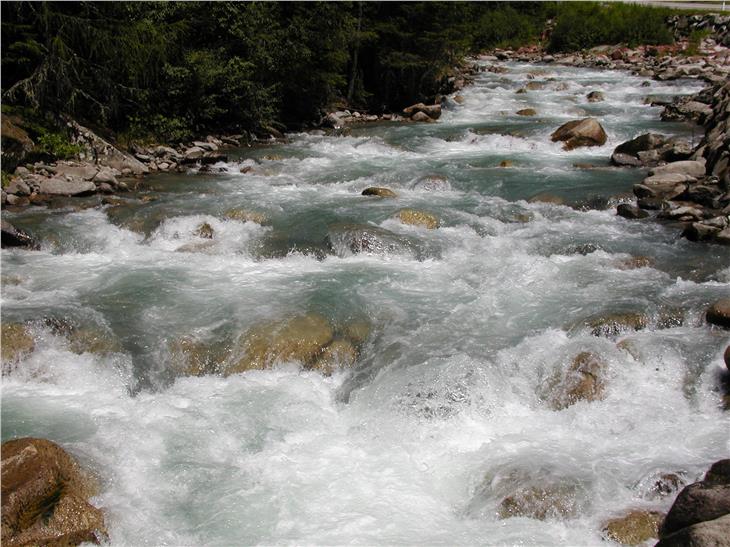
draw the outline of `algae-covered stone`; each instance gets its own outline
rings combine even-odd
[[[266,369],[278,362],[285,362],[294,361],[307,365],[313,363],[333,338],[333,329],[327,319],[317,314],[309,314],[295,317],[288,320],[268,323],[249,330],[243,337],[241,346],[242,352],[242,357],[225,367],[225,373],[230,374],[255,369]]]
[[[27,326],[17,323],[3,323],[1,327],[1,344],[0,353],[3,364],[13,364],[19,361],[33,351],[35,347],[34,341]]]
[[[431,213],[423,211],[411,209],[402,209],[395,214],[395,218],[396,218],[405,224],[423,227],[429,229],[435,229],[439,227],[440,223],[438,217]]]
[[[368,187],[362,191],[362,196],[374,196],[388,198],[394,198],[398,195],[392,190],[387,188],[381,187]]]
[[[656,511],[632,510],[623,516],[614,518],[606,522],[603,528],[604,535],[609,539],[625,545],[637,545],[643,543],[652,538],[658,538],[658,529],[665,515]]]

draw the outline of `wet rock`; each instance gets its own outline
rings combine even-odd
[[[397,194],[393,191],[387,188],[381,187],[368,187],[362,191],[362,195],[367,196],[374,196],[388,198],[392,198],[397,197]]]
[[[544,89],[545,85],[543,82],[529,81],[524,87],[525,89],[530,90],[540,90]]]
[[[514,165],[513,161],[509,160],[502,160],[499,165],[500,168],[506,168],[511,167]]]
[[[214,235],[214,230],[209,223],[206,222],[199,225],[194,232],[195,236],[206,239],[212,239]]]
[[[651,133],[647,133],[625,142],[615,148],[611,160],[613,164],[620,165],[633,165],[633,162],[638,162],[639,166],[644,163],[639,159],[639,153],[651,150],[659,149],[667,143],[667,139],[664,135]],[[633,158],[630,160],[625,158]]]
[[[710,241],[716,239],[721,232],[720,228],[715,226],[709,225],[702,222],[694,222],[683,230],[681,236],[693,242]]]
[[[533,116],[537,115],[537,111],[535,109],[531,108],[527,108],[516,111],[516,114],[522,116]]]
[[[563,150],[572,150],[578,147],[597,146],[605,144],[607,136],[604,130],[597,120],[590,118],[572,121],[564,124],[551,134],[551,140],[555,142],[559,141],[564,142]]]
[[[35,345],[34,340],[27,326],[19,323],[11,323],[3,322],[0,327],[1,331],[1,344],[0,351],[3,368],[7,365],[13,365],[34,351]]]
[[[174,250],[176,252],[206,253],[215,247],[215,242],[211,240],[208,240],[200,242],[191,242],[184,244]]]
[[[5,189],[6,193],[15,195],[20,196],[27,196],[31,194],[31,191],[27,184],[19,177],[14,177]]]
[[[429,229],[435,229],[439,227],[440,223],[438,217],[428,212],[411,209],[402,209],[395,214],[395,216],[401,223],[422,227]]]
[[[251,222],[262,225],[268,223],[268,217],[263,213],[239,209],[230,209],[223,214],[226,219],[244,222]]]
[[[606,522],[603,527],[604,535],[609,539],[625,545],[637,545],[643,543],[652,538],[658,538],[658,533],[659,527],[664,517],[662,513],[653,511],[639,510],[633,510],[621,517],[614,518]]]
[[[553,410],[562,410],[580,401],[593,401],[602,399],[605,385],[602,379],[603,371],[606,366],[599,356],[591,352],[582,352],[574,358],[569,366],[563,371],[559,371],[546,381],[545,385],[541,386],[542,395]]]
[[[724,354],[724,361],[726,366],[730,371],[730,346],[728,346],[725,351]]]
[[[633,191],[637,198],[648,198],[656,200],[670,200],[683,194],[687,188],[687,184],[683,182],[685,175],[672,174],[666,175],[658,175],[654,177],[647,177],[642,183],[633,185]]]
[[[695,207],[687,206],[681,206],[677,207],[671,208],[659,213],[658,218],[681,221],[684,222],[697,221],[703,219],[705,214],[703,210]]]
[[[266,369],[278,362],[289,362],[294,361],[310,366],[322,353],[324,349],[333,339],[333,328],[325,318],[317,314],[310,314],[295,317],[285,321],[268,323],[250,330],[243,336],[242,347],[243,357],[225,366],[224,371],[226,375],[254,369]]]
[[[412,115],[410,119],[415,122],[430,122],[435,121],[425,113],[419,111]]]
[[[528,199],[528,203],[544,203],[556,205],[565,205],[565,199],[559,196],[547,193],[540,193]]]
[[[417,113],[423,113],[431,120],[437,120],[441,115],[441,104],[427,105],[423,103],[418,103],[404,109],[403,114],[407,117],[409,117],[415,121],[424,121],[426,120],[416,119]]]
[[[40,244],[29,234],[23,230],[17,228],[3,218],[1,221],[1,236],[0,243],[2,248],[17,247],[32,249],[38,249]]]
[[[168,346],[172,360],[172,367],[179,374],[183,376],[200,376],[215,373],[225,358],[225,354],[217,354],[206,344],[192,337],[182,337],[171,342]]]
[[[675,533],[662,538],[654,547],[727,547],[730,543],[728,539],[730,536],[730,514],[725,516],[712,520],[699,523],[682,529]]]
[[[76,196],[92,194],[96,191],[96,186],[93,182],[77,178],[69,180],[56,177],[50,178],[43,178],[38,182],[39,193],[50,195]]]
[[[705,161],[696,161],[686,160],[684,161],[678,161],[654,168],[650,171],[649,175],[663,175],[673,173],[685,175],[695,178],[701,177],[705,175]]]
[[[325,245],[338,256],[346,256],[351,253],[356,254],[360,253],[379,254],[401,253],[413,254],[416,250],[409,239],[379,227],[370,225],[350,224],[336,224],[329,227],[325,241]]]
[[[77,545],[84,542],[99,543],[107,538],[103,513],[88,503],[88,499],[95,494],[96,487],[93,478],[79,467],[78,463],[57,444],[44,439],[25,438],[8,441],[2,444],[2,535],[3,545],[12,546],[39,545]]]
[[[627,154],[614,152],[611,157],[611,163],[618,166],[633,167],[639,167],[643,165],[643,162],[637,157]]]
[[[656,500],[665,498],[670,495],[674,494],[686,484],[685,477],[686,473],[682,471],[676,472],[662,472],[649,477],[647,487],[641,496],[650,500]]]
[[[441,175],[428,175],[418,179],[413,185],[413,190],[428,191],[446,191],[451,190],[451,185],[448,179]]]
[[[704,521],[711,521],[730,514],[730,460],[720,460],[711,467],[703,480],[692,484],[684,488],[677,497],[666,517],[660,529],[660,538],[665,539],[683,529]]]
[[[357,346],[364,344],[370,335],[372,330],[370,323],[364,320],[359,320],[346,323],[342,329],[342,335],[347,339]]]
[[[642,330],[648,326],[648,319],[645,314],[636,312],[630,312],[626,313],[619,313],[611,314],[590,320],[587,324],[591,330],[592,336],[617,336],[628,330]]]
[[[95,328],[85,327],[72,329],[68,335],[69,345],[69,349],[73,352],[77,354],[89,353],[103,356],[122,351],[122,348],[118,340],[110,334]]]
[[[320,372],[326,375],[330,375],[337,370],[343,368],[348,368],[354,365],[360,355],[355,345],[351,341],[339,339],[334,341],[323,349],[321,354],[314,363],[311,368]]]
[[[619,204],[617,207],[617,215],[629,219],[642,219],[648,217],[650,214],[636,206],[629,204]]]
[[[589,93],[588,94],[586,98],[587,98],[588,102],[600,102],[605,100],[605,97],[603,93],[599,91],[593,91]]]
[[[706,313],[706,319],[708,323],[725,328],[730,328],[730,298],[726,298],[717,301],[709,307]]]
[[[461,95],[455,95],[453,98],[453,99],[456,103],[461,105],[464,104],[465,100],[465,98]]]
[[[632,256],[628,258],[620,260],[617,264],[617,268],[623,270],[630,270],[649,267],[654,267],[654,260],[649,257],[645,256]]]

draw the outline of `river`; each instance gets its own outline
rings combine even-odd
[[[98,473],[103,483],[94,504],[104,507],[112,545],[374,544],[413,545],[603,545],[601,523],[631,508],[667,510],[675,495],[660,497],[651,488],[663,473],[691,482],[729,451],[730,414],[722,411],[718,377],[729,336],[702,323],[707,304],[729,293],[730,255],[725,248],[680,240],[677,227],[616,217],[614,208],[591,208],[625,196],[646,171],[608,167],[608,157],[616,145],[648,130],[699,141],[700,129],[659,120],[660,108],[644,104],[644,97],[693,93],[701,87],[696,81],[649,82],[628,73],[510,63],[506,74],[480,72],[459,103],[450,98],[437,124],[377,123],[352,127],[350,135],[292,134],[288,143],[232,151],[221,172],[154,175],[144,180],[137,195],[155,198],[118,207],[30,209],[5,215],[43,240],[41,251],[2,250],[2,321],[33,321],[37,350],[2,378],[2,439],[37,435],[60,443]],[[326,376],[293,363],[231,375],[186,376],[174,347],[184,338],[222,347],[262,322],[317,312],[336,325],[366,321],[372,328],[354,366]],[[603,396],[557,409],[546,402],[546,387],[582,351],[600,357]],[[559,485],[568,511],[541,520],[522,516],[500,519],[501,501],[513,491],[546,483]],[[548,137],[559,124],[588,115],[598,118],[609,136],[605,146],[565,151]],[[593,337],[585,322],[610,313],[637,311],[648,315],[647,329]],[[56,326],[60,322],[101,334],[113,351],[77,354]],[[337,237],[342,224],[376,227],[376,245],[357,254]],[[392,214],[406,206],[438,215],[441,227],[434,230],[402,224]],[[361,196],[365,186],[387,186],[399,195],[394,200]],[[265,225],[225,217],[231,208],[265,215]],[[545,89],[515,94],[535,70]],[[565,200],[565,205],[527,200],[544,192]],[[607,100],[589,104],[586,93],[600,89]],[[202,222],[213,228],[212,240],[195,234]],[[649,257],[643,267],[626,269],[627,259]],[[535,117],[516,116],[517,109],[536,108]]]

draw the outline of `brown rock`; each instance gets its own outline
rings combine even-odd
[[[254,369],[266,369],[278,362],[296,361],[308,365],[313,363],[320,355],[333,338],[333,329],[325,318],[316,314],[309,314],[295,317],[286,321],[268,323],[250,330],[243,337],[242,344],[243,356],[237,361],[225,367],[224,371],[226,375]]]
[[[198,236],[198,237],[206,239],[212,239],[214,235],[214,231],[211,225],[207,222],[199,225],[195,231],[194,230],[194,235]]]
[[[531,108],[527,108],[516,111],[516,114],[522,116],[533,116],[537,115],[537,111],[535,109]]]
[[[559,196],[557,196],[547,193],[540,193],[528,199],[528,203],[545,203],[557,205],[565,205],[565,199]]]
[[[646,315],[638,312],[629,312],[625,313],[617,313],[604,316],[591,320],[587,323],[591,329],[591,334],[595,336],[617,336],[628,330],[641,330],[647,327],[648,323],[648,319]]]
[[[565,143],[563,148],[566,150],[573,150],[574,148],[586,146],[599,146],[605,144],[607,136],[604,130],[597,120],[589,117],[584,119],[572,121],[564,124],[551,134],[551,140],[554,142],[561,141]]]
[[[100,355],[105,355],[122,351],[122,348],[118,340],[105,332],[92,328],[79,328],[72,329],[68,336],[69,342],[69,349],[73,352],[78,354],[89,353]]]
[[[5,442],[2,446],[2,542],[7,546],[46,545],[77,545],[83,542],[98,543],[107,537],[102,512],[89,504],[87,500],[95,493],[95,485],[92,477],[83,471],[74,460],[60,447],[54,443],[43,439],[24,438]]]
[[[652,538],[658,538],[658,533],[659,527],[664,517],[662,513],[653,511],[637,510],[632,510],[624,516],[615,518],[608,521],[603,527],[603,531],[607,538],[625,545],[638,545]]]
[[[648,217],[650,214],[636,206],[629,204],[624,204],[617,205],[617,215],[629,219],[642,219]]]
[[[396,218],[405,224],[423,227],[429,229],[435,229],[439,227],[440,223],[438,217],[428,212],[410,209],[402,209],[395,214],[395,218]]]
[[[392,198],[397,197],[397,194],[393,191],[387,188],[381,187],[368,187],[362,191],[362,195],[367,196],[374,196],[388,198]]]
[[[645,256],[632,256],[625,259],[620,260],[617,265],[617,268],[623,270],[630,270],[649,267],[654,267],[654,261],[652,258]]]
[[[725,351],[724,354],[724,361],[726,366],[730,371],[730,346],[728,346]]]
[[[575,501],[576,489],[572,484],[545,484],[523,487],[503,499],[498,507],[498,517],[504,519],[517,516],[541,520],[569,518],[578,512]]]
[[[499,165],[499,167],[504,168],[512,167],[513,165],[513,161],[509,160],[502,160]]]
[[[582,352],[575,357],[567,370],[559,372],[547,381],[543,389],[548,403],[553,410],[561,410],[582,400],[593,401],[602,399],[605,385],[601,377],[606,365],[599,356],[591,352]]]
[[[600,102],[605,100],[604,94],[602,92],[598,91],[591,91],[587,96],[587,100],[592,103],[595,102]]]
[[[342,335],[347,339],[357,346],[363,345],[370,335],[372,328],[369,322],[362,320],[355,321],[345,324],[342,330]]]
[[[458,104],[462,105],[465,101],[464,97],[460,95],[455,95],[453,99]]]
[[[413,121],[418,122],[431,122],[434,120],[424,112],[419,111],[412,115],[410,119]]]
[[[525,89],[530,90],[542,90],[545,86],[545,84],[541,82],[531,81],[525,85]]]
[[[662,538],[654,547],[727,547],[730,543],[730,514],[719,518],[695,524],[680,530],[675,533]]]
[[[319,371],[326,375],[330,375],[339,368],[349,368],[356,362],[359,355],[357,348],[350,341],[339,339],[326,346],[311,368]]]
[[[186,336],[173,341],[169,345],[169,349],[172,360],[172,365],[176,372],[184,376],[200,376],[216,372],[226,356],[223,352],[219,354],[213,351],[211,347],[204,343],[194,338]]]
[[[230,209],[224,213],[224,217],[228,219],[244,222],[251,222],[262,225],[268,222],[267,216],[263,213],[238,209]]]
[[[27,327],[18,323],[3,323],[0,328],[1,330],[1,345],[0,349],[2,365],[10,365],[16,363],[33,351],[35,347],[34,341]]]
[[[709,307],[706,313],[706,319],[708,323],[726,328],[730,328],[730,298],[726,298],[717,301]]]

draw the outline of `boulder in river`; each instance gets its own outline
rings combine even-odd
[[[431,120],[437,120],[441,115],[441,105],[439,104],[427,105],[423,103],[418,103],[403,109],[403,114],[407,117],[409,117],[415,121],[422,121],[416,118],[417,113],[423,113]]]
[[[624,204],[626,203],[617,205],[617,215],[629,219],[642,219],[648,217],[649,213],[632,204]]]
[[[417,250],[413,243],[410,239],[380,227],[367,224],[336,224],[328,227],[328,233],[325,240],[325,245],[338,256],[346,256],[351,253],[387,254],[391,253],[406,254],[414,254]]]
[[[319,356],[313,364],[311,368],[320,372],[326,375],[330,375],[339,368],[348,368],[355,364],[359,356],[359,352],[357,348],[351,341],[342,339],[336,339],[324,348]]]
[[[2,248],[15,247],[19,247],[29,249],[38,249],[40,244],[29,234],[23,230],[15,227],[9,222],[3,218],[1,221],[1,244]]]
[[[229,209],[223,215],[226,219],[239,221],[242,222],[251,222],[262,225],[268,222],[268,217],[263,213],[239,209]]]
[[[33,351],[35,347],[34,340],[27,326],[17,323],[8,322],[4,321],[0,327],[1,331],[0,348],[1,358],[3,366],[13,365]]]
[[[97,508],[89,504],[88,499],[95,494],[96,487],[93,477],[80,468],[77,462],[55,443],[44,439],[23,438],[7,441],[2,444],[2,545],[13,546],[40,545],[76,545],[86,542],[98,544],[107,537],[103,513]]]
[[[242,355],[238,358],[224,367],[224,371],[226,375],[254,369],[266,369],[278,362],[287,362],[294,361],[307,365],[313,364],[333,338],[333,329],[327,319],[317,313],[297,316],[283,321],[269,322],[248,331],[242,338]]]
[[[374,196],[388,198],[394,198],[398,195],[392,190],[387,188],[381,187],[368,187],[362,191],[362,196]]]
[[[537,111],[535,109],[531,108],[527,108],[516,111],[516,114],[522,116],[533,116],[537,115]]]
[[[660,149],[666,145],[668,141],[664,135],[652,133],[646,133],[623,143],[615,148],[611,157],[611,161],[614,165],[635,167],[645,165],[646,161],[642,158],[641,154],[645,152]]]
[[[642,330],[648,326],[648,318],[645,314],[638,312],[625,312],[623,313],[615,313],[601,316],[591,320],[587,323],[591,330],[591,334],[595,336],[617,336],[628,330]]]
[[[579,120],[571,121],[561,126],[551,134],[551,140],[554,142],[560,141],[564,142],[563,150],[572,150],[578,147],[595,146],[600,146],[606,143],[607,136],[604,130],[598,121],[593,118],[587,118]]]
[[[704,527],[688,531],[700,523],[715,523],[704,530],[725,530],[724,541],[730,538],[730,459],[724,459],[714,463],[706,474],[703,480],[689,485],[680,492],[668,513],[660,529],[660,536],[662,540],[658,545],[666,546],[683,545],[727,545],[727,543],[690,543],[686,541]]]
[[[413,121],[418,122],[430,122],[435,121],[425,113],[420,111],[412,115],[410,119]]]
[[[726,299],[721,299],[713,303],[708,309],[706,313],[706,319],[708,323],[725,328],[730,328],[730,298],[724,298]]]
[[[205,222],[199,225],[194,232],[195,236],[205,239],[212,239],[214,235],[214,230],[210,224]]]
[[[652,538],[658,538],[659,527],[665,515],[657,511],[637,510],[632,510],[623,516],[610,519],[603,525],[603,532],[607,539],[626,545],[636,545],[641,544]]]
[[[594,102],[600,102],[605,100],[605,98],[604,94],[600,91],[591,91],[586,97],[588,101],[589,102],[593,103]]]
[[[575,356],[569,366],[550,377],[541,388],[542,393],[550,407],[554,410],[562,410],[580,401],[593,401],[602,399],[605,386],[603,376],[606,365],[602,359],[596,354],[591,352],[582,352]]]
[[[427,175],[418,179],[413,185],[413,190],[428,191],[447,191],[451,189],[451,185],[449,181],[445,176],[439,175]]]
[[[440,223],[439,218],[434,214],[423,211],[411,209],[402,209],[395,214],[395,216],[401,223],[422,227],[429,229],[435,229],[439,227]]]

